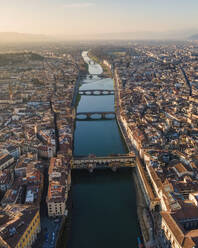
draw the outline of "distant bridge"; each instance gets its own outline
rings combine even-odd
[[[130,153],[129,155],[108,156],[106,157],[74,157],[72,163],[72,169],[87,169],[92,172],[95,169],[103,169],[110,168],[114,171],[115,171],[119,168],[123,168],[132,167],[130,168],[136,167],[136,158],[135,154]]]
[[[115,112],[111,112],[111,111],[109,112],[80,112],[76,113],[76,120],[80,121],[95,120],[111,120],[116,118],[116,116]],[[95,115],[99,115],[99,117],[94,118],[93,116]],[[81,116],[85,116],[85,118],[78,118]],[[110,115],[112,116],[107,116]]]
[[[92,90],[79,90],[79,95],[83,95],[90,96],[94,95],[94,96],[109,95],[114,95],[114,90],[97,89],[96,89]]]

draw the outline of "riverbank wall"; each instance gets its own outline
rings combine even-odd
[[[116,120],[120,131],[123,138],[128,151],[129,153],[130,151],[130,147],[129,146],[124,132],[120,122],[118,118],[117,119],[117,114],[116,116]]]
[[[153,232],[152,221],[150,217],[148,206],[145,198],[142,189],[137,173],[137,169],[133,171],[133,178],[136,191],[137,212],[137,214],[139,223],[142,236],[145,247],[149,247],[149,245],[148,245],[153,239]]]
[[[78,94],[79,89],[81,80],[82,80],[82,76],[80,72],[79,73],[79,74],[75,84],[73,96],[72,102],[71,106],[74,108],[75,108]]]

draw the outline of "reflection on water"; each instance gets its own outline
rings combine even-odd
[[[72,174],[72,180],[73,184],[72,189],[73,206],[72,225],[72,233],[69,248],[137,248],[138,226],[136,211],[136,202],[135,189],[131,174],[131,170],[125,169],[115,173],[109,170],[98,170],[91,174],[87,171],[74,171]]]
[[[83,57],[86,63],[89,64],[89,73],[94,75],[98,75],[102,74],[103,70],[101,66],[100,65],[96,63],[87,56],[88,54],[87,50],[86,52],[85,50],[82,54]]]
[[[126,153],[126,149],[122,139],[121,139],[117,124],[115,120],[100,120],[96,121],[78,121],[76,122],[76,126],[74,144],[74,155],[77,156],[87,156],[90,154],[94,154],[97,156],[104,156],[112,154],[122,154]]]
[[[97,114],[91,114],[91,121],[76,121],[76,125],[74,143],[74,155],[79,156],[87,156],[90,154],[94,154],[98,156],[108,155],[113,154],[123,154],[127,152],[125,145],[120,135],[116,120],[114,119],[114,115],[108,113],[105,117],[106,120],[101,120],[101,115]],[[77,113],[86,112],[114,112],[114,95],[102,95],[98,96],[88,95],[82,95],[78,104],[77,109]],[[86,79],[81,82],[81,86],[79,90],[95,90],[93,89],[102,90],[114,90],[114,84],[112,78],[101,79],[97,76],[94,76],[91,80],[88,75]],[[87,119],[86,115],[78,115],[78,119]],[[84,52],[83,54],[85,61],[91,61],[86,57],[87,53]],[[99,64],[97,74],[101,73],[102,68]],[[96,65],[89,65],[89,69],[94,66],[94,70],[96,70]]]

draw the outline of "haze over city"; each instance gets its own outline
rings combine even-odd
[[[0,0],[0,248],[194,248],[198,247],[198,14],[198,0]]]
[[[64,39],[79,38],[99,38],[100,36],[103,38],[179,38],[185,38],[197,32],[198,20],[197,12],[198,4],[197,0],[165,0],[107,0],[53,0],[10,0],[6,1],[1,1],[0,16],[0,32],[11,32],[48,35],[52,38]]]

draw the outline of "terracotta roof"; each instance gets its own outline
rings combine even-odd
[[[184,173],[188,171],[184,166],[182,163],[179,163],[175,165],[175,169],[180,173]]]
[[[180,245],[182,245],[184,238],[184,234],[182,229],[181,231],[181,229],[169,213],[165,212],[161,212],[161,215],[162,217],[165,221],[175,238]]]
[[[137,165],[141,174],[143,181],[146,187],[147,192],[149,195],[150,200],[155,200],[155,197],[150,185],[149,184],[147,179],[145,173],[144,169],[142,167],[141,162],[139,158],[137,158]]]
[[[182,247],[185,248],[190,248],[193,247],[191,248],[195,247],[196,244],[195,243],[192,239],[193,238],[187,237],[186,237],[183,242],[183,243]]]

